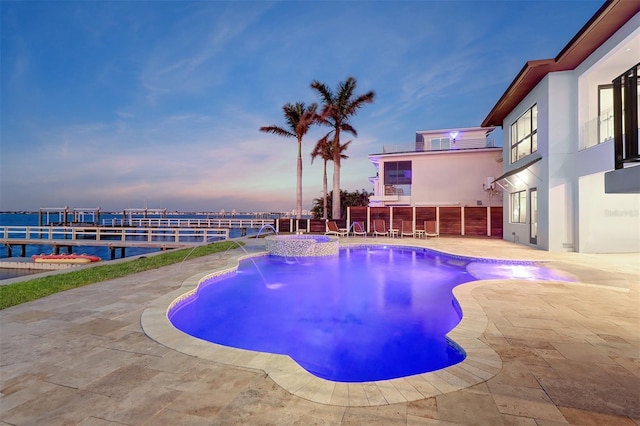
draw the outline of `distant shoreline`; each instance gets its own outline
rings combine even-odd
[[[188,215],[203,216],[253,216],[257,217],[264,216],[268,216],[285,217],[294,216],[294,213],[288,212],[240,212],[236,211],[204,212],[178,211],[167,211],[165,215],[178,216]],[[0,214],[39,214],[41,211],[15,210],[11,210],[7,211],[0,211]],[[118,211],[112,211],[100,210],[101,215],[102,214],[121,215],[125,213],[122,210]],[[73,209],[69,209],[70,215],[73,211]]]

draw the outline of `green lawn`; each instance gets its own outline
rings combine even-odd
[[[199,246],[194,249],[184,249],[171,251],[158,255],[142,257],[125,262],[120,262],[112,264],[105,264],[81,270],[34,279],[13,284],[0,286],[0,310],[12,306],[41,298],[52,294],[70,289],[108,280],[181,262],[188,256],[188,259],[226,251],[232,248],[237,248],[239,243],[232,241],[224,241],[206,245]]]

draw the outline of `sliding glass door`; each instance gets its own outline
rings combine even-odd
[[[537,244],[537,231],[538,227],[537,214],[537,188],[531,188],[530,191],[530,244]]]

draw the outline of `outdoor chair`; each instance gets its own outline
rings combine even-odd
[[[401,224],[401,235],[402,237],[407,236],[415,237],[415,233],[413,229],[413,222],[411,221],[403,220]]]
[[[328,221],[326,224],[326,230],[325,235],[347,236],[348,230],[344,228],[339,228],[336,222],[334,221]]]
[[[376,237],[379,235],[384,236],[388,236],[389,233],[386,226],[386,222],[382,219],[374,219],[373,222],[373,233]]]
[[[427,238],[430,237],[439,237],[439,233],[437,229],[437,222],[435,221],[425,221],[424,224],[425,234]]]
[[[354,236],[366,236],[367,234],[366,228],[363,222],[353,222],[351,226],[351,231]]]

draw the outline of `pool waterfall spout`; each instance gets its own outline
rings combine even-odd
[[[258,238],[265,229],[270,230],[271,230],[276,234],[274,235],[278,235],[278,231],[277,230],[274,226],[269,224],[266,224],[262,226],[258,231],[255,238]]]

